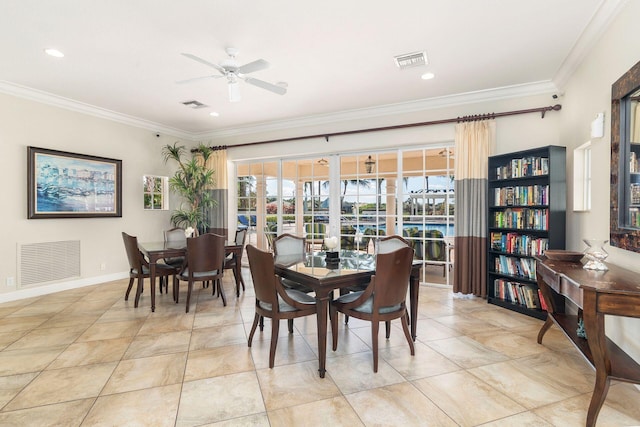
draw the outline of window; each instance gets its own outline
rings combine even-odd
[[[448,284],[451,276],[455,202],[454,189],[454,148],[448,144],[446,147],[411,148],[306,158],[287,158],[274,161],[237,162],[236,167],[238,224],[250,229],[249,242],[263,248],[270,248],[270,242],[277,233],[290,233],[307,237],[310,250],[319,250],[321,238],[311,237],[322,233],[339,237],[341,249],[374,254],[374,241],[380,236],[398,234],[410,241],[418,259],[424,262],[421,281],[425,283]],[[255,217],[253,224],[247,220]]]
[[[159,176],[143,175],[143,205],[145,210],[168,210],[168,177]]]

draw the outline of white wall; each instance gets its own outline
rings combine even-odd
[[[2,215],[3,237],[0,241],[0,302],[41,293],[45,290],[59,290],[82,285],[102,282],[127,275],[128,267],[121,235],[122,231],[138,236],[142,240],[162,240],[162,230],[169,227],[169,212],[142,210],[142,175],[148,174],[169,176],[173,167],[164,164],[161,154],[163,144],[175,142],[175,138],[163,137],[157,138],[153,132],[7,95],[0,94],[0,145],[2,149],[2,166],[0,170],[0,180],[3,184]],[[123,218],[62,219],[27,220],[27,145],[123,160]],[[60,283],[40,289],[35,284],[27,290],[6,286],[7,277],[17,277],[16,255],[18,243],[34,243],[77,239],[81,240],[81,279]],[[102,263],[106,264],[106,270],[99,269]]]
[[[605,113],[605,137],[592,140],[592,207],[590,212],[573,212],[570,203],[567,213],[567,249],[582,250],[586,247],[582,241],[586,237],[605,239],[609,238],[610,155],[611,87],[614,82],[640,60],[640,39],[637,35],[637,18],[640,14],[640,2],[628,2],[628,3],[573,75],[569,80],[562,101],[564,113],[560,125],[560,138],[567,147],[569,155],[576,148],[590,139],[590,123],[600,111]],[[620,345],[634,355],[635,360],[640,360],[640,319],[608,318],[606,325],[608,334]],[[607,246],[610,255],[608,261],[640,273],[640,254]],[[568,155],[569,165],[567,177],[572,181],[573,167],[573,157]],[[568,185],[568,201],[573,199],[572,186]]]

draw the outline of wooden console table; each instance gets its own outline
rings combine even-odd
[[[604,315],[640,317],[640,274],[610,264],[608,271],[583,270],[581,263],[566,262],[551,260],[543,256],[539,256],[536,263],[537,281],[548,308],[548,317],[539,332],[537,340],[540,344],[544,335],[553,323],[557,324],[583,355],[596,370],[596,379],[594,390],[588,410],[586,426],[591,427],[595,425],[598,414],[606,397],[611,379],[640,384],[640,365],[605,335]],[[565,314],[565,299],[571,300],[581,310],[587,339],[578,337],[577,331],[578,315]]]

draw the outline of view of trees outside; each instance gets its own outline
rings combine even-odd
[[[339,156],[340,174],[334,185],[339,186],[340,217],[332,220],[339,224],[341,244],[347,246],[354,240],[356,249],[373,251],[374,237],[390,234],[400,234],[411,242],[418,258],[430,265],[440,266],[444,279],[448,281],[450,258],[449,244],[453,243],[454,229],[453,218],[455,207],[453,165],[453,148],[400,150],[377,154],[345,155]],[[281,232],[305,234],[310,224],[329,224],[330,191],[329,162],[323,158],[308,159],[285,159],[279,162],[237,164],[238,220],[247,224],[266,248],[270,238]]]

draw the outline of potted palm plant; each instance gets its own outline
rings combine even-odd
[[[209,190],[215,182],[214,171],[206,167],[207,161],[212,153],[212,149],[201,143],[189,159],[186,147],[175,142],[173,145],[167,144],[162,151],[165,163],[172,161],[177,162],[178,168],[174,175],[169,180],[169,185],[171,190],[179,194],[183,199],[179,208],[172,213],[171,220],[174,225],[186,229],[190,227],[195,230],[195,234],[206,231],[209,224],[205,214],[207,209],[215,207],[216,203]]]

